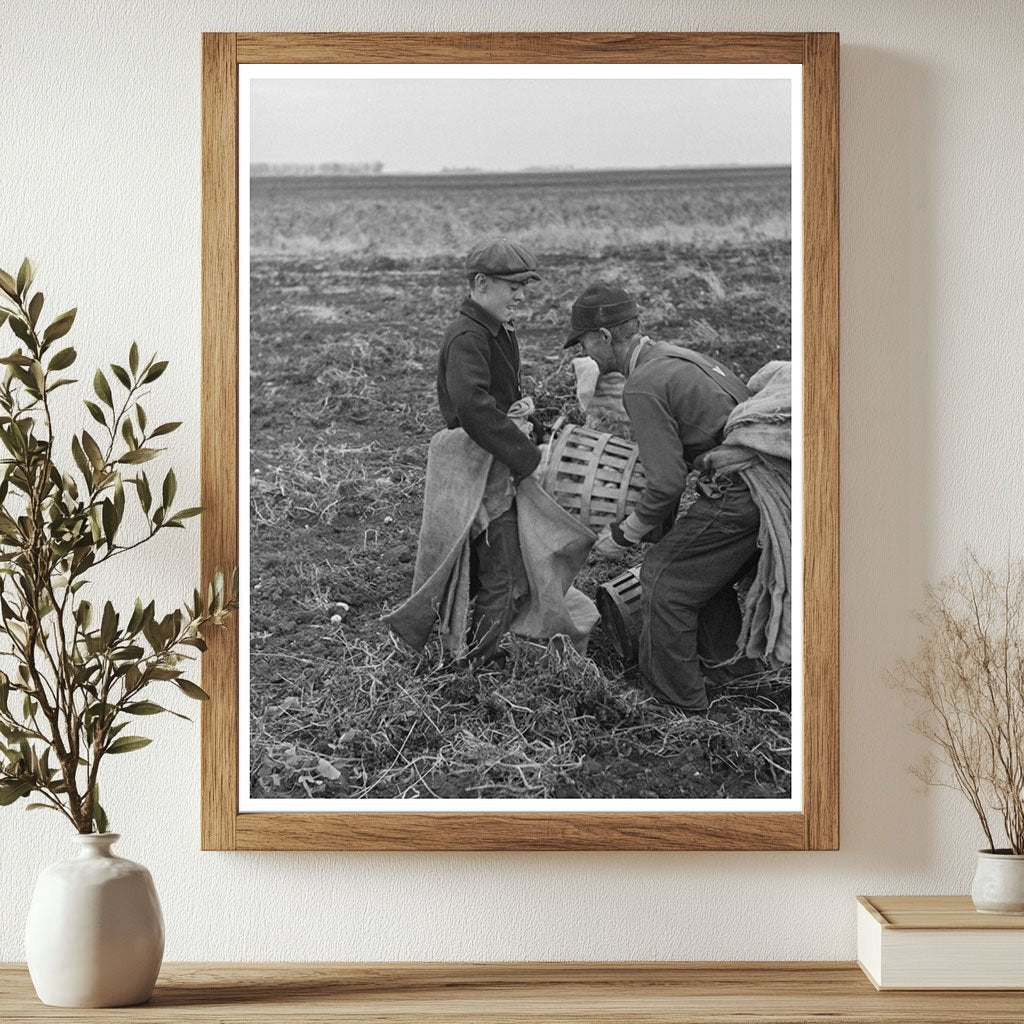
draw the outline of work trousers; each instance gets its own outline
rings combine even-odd
[[[512,507],[494,519],[482,533],[473,540],[471,550],[471,595],[474,605],[469,657],[474,664],[483,665],[495,658],[502,639],[509,629],[521,601],[529,592],[529,583],[520,548],[516,505],[513,501]]]
[[[639,651],[640,680],[657,698],[690,711],[706,710],[708,698],[700,668],[701,656],[711,662],[728,660],[735,652],[742,619],[733,585],[749,569],[757,551],[759,512],[746,486],[738,478],[726,478],[725,489],[715,498],[702,494],[664,537],[647,552],[640,574],[642,623]]]

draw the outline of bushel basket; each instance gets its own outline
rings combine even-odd
[[[639,635],[641,628],[641,599],[640,566],[634,566],[596,589],[596,603],[604,626],[617,653],[628,664],[637,661]]]
[[[549,447],[548,460],[541,479],[541,485],[559,505],[595,532],[610,523],[620,521],[637,505],[646,484],[637,445],[618,437],[573,424],[558,422],[555,427]]]

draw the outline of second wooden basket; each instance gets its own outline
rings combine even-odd
[[[640,566],[635,566],[596,588],[596,602],[603,625],[608,632],[614,649],[626,663],[635,662],[638,656],[638,644],[641,625],[641,601]]]
[[[560,506],[595,531],[612,522],[619,521],[631,511],[640,499],[646,481],[637,446],[624,439],[569,423],[557,424],[550,444],[548,462],[540,484]]]

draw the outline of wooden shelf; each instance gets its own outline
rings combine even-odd
[[[417,1024],[580,1024],[705,1024],[773,1022],[777,1024],[887,1024],[972,1024],[1019,1024],[1024,1018],[1024,992],[877,992],[854,963],[744,963],[288,964],[166,964],[151,1002],[142,1006],[112,1010],[58,1009],[38,1003],[24,964],[0,965],[0,1019],[6,1024],[47,1021],[114,1022],[129,1024],[228,1022],[295,1024],[358,1022]]]

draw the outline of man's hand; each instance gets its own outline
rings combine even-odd
[[[643,523],[634,512],[625,518],[620,524],[622,536],[627,543],[634,544],[638,543],[643,539],[651,532],[651,527]]]
[[[628,543],[620,543],[613,534],[612,526],[608,525],[601,532],[591,551],[609,558],[621,558],[631,550],[635,545]]]

